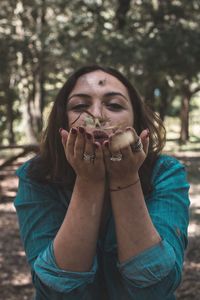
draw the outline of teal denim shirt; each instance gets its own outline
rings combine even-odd
[[[52,185],[43,185],[30,180],[27,176],[28,161],[17,170],[19,181],[18,192],[14,202],[17,211],[20,227],[20,232],[29,265],[31,269],[34,287],[36,291],[35,300],[82,300],[175,300],[174,292],[180,283],[184,257],[184,251],[187,245],[187,230],[189,219],[188,213],[189,203],[188,192],[189,188],[184,167],[174,158],[162,155],[158,158],[152,174],[152,181],[153,189],[151,194],[145,199],[148,210],[154,225],[162,238],[160,243],[120,264],[117,257],[117,245],[115,231],[114,220],[111,210],[107,222],[105,234],[97,243],[96,253],[91,270],[87,272],[73,272],[60,269],[56,264],[52,243],[64,219],[71,197],[71,192]]]

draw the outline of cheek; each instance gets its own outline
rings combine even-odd
[[[69,128],[74,127],[83,126],[84,122],[84,117],[85,119],[84,115],[76,114],[78,113],[69,112],[68,114],[67,112],[68,124],[68,128],[71,129]]]
[[[130,126],[132,127],[134,123],[134,118],[132,113],[126,112],[124,112],[119,115],[114,115],[109,119],[112,120],[112,123],[119,124],[119,123],[124,124],[125,127]]]

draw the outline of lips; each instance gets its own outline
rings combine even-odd
[[[102,144],[105,140],[108,140],[109,136],[104,132],[99,130],[95,130],[94,132],[93,130],[93,134],[95,141],[96,141]]]

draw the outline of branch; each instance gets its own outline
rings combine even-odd
[[[7,149],[17,149],[22,148],[23,150],[18,154],[12,156],[5,161],[0,165],[0,170],[1,170],[10,165],[16,160],[21,157],[25,156],[27,153],[32,152],[38,153],[39,151],[39,146],[37,145],[28,145],[20,146],[16,145],[12,145],[10,146],[2,146],[1,145],[0,150]]]
[[[193,90],[191,91],[191,95],[193,95],[200,91],[200,86],[197,87]]]

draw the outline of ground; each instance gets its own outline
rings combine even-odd
[[[13,164],[0,172],[0,256],[0,299],[13,300],[19,300],[32,299],[33,291],[29,269],[27,265],[25,255],[20,240],[19,236],[17,219],[13,203],[17,188],[17,179],[14,175],[14,172],[17,168],[28,157],[20,159]],[[191,203],[190,212],[189,243],[186,253],[183,276],[182,282],[177,292],[177,300],[200,300],[200,245],[200,186],[199,182],[200,176],[200,152],[194,150],[193,152],[179,153],[178,158],[185,164],[188,171],[188,176],[191,186],[190,193]],[[0,160],[0,163],[4,160]]]

